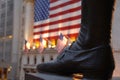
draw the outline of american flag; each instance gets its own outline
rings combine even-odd
[[[60,35],[57,41],[56,50],[59,52],[57,53],[61,53],[61,52],[66,46],[68,41],[66,37],[62,35],[64,34],[60,33]]]
[[[40,33],[43,38],[52,39],[57,39],[59,35],[59,33],[63,33],[63,34],[68,36],[70,37],[72,36],[77,37],[80,27],[81,21],[81,0],[35,0],[35,7],[34,26],[33,35],[34,33],[34,40],[37,40],[38,41],[40,37]]]
[[[40,40],[39,38],[40,42],[40,45],[38,49],[39,53],[42,53],[44,49],[44,40],[40,35]]]

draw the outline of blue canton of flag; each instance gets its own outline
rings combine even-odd
[[[35,4],[34,11],[35,9],[34,14],[35,15],[34,18],[35,21],[33,22],[37,22],[38,21],[47,19],[49,16],[49,0],[35,0]]]
[[[63,40],[63,34],[61,32],[59,38],[61,40]]]
[[[43,40],[41,36],[40,37],[40,42],[44,41]]]

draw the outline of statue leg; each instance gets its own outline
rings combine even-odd
[[[38,72],[42,72],[58,74],[65,75],[70,75],[74,73],[83,73],[84,77],[84,78],[91,79],[102,80],[106,80],[111,79],[114,68],[114,61],[110,44],[111,34],[111,23],[113,10],[114,4],[114,0],[82,0],[82,16],[81,27],[78,38],[77,39],[72,45],[64,49],[62,53],[55,60],[45,63],[39,64],[37,67]]]

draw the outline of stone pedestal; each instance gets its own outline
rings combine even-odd
[[[67,76],[63,76],[50,74],[36,73],[28,73],[26,74],[25,75],[25,80],[73,80],[72,77]]]

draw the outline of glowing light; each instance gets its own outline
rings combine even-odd
[[[26,44],[27,49],[30,49],[30,43],[28,41]]]
[[[47,43],[46,40],[43,39],[42,45],[43,43],[44,47],[47,47]]]
[[[14,36],[10,35],[7,37],[11,39],[11,38]]]
[[[72,43],[67,44],[70,46],[71,44]]]
[[[35,42],[36,49],[37,48],[40,46],[39,42]]]
[[[53,45],[50,47],[54,48],[57,46]]]
[[[82,80],[83,76],[83,74],[79,73],[75,74],[73,74],[73,80]]]
[[[56,45],[56,43],[55,39],[52,39],[51,42],[51,46],[53,49]]]
[[[8,72],[10,72],[12,68],[11,66],[8,68]]]
[[[35,50],[36,48],[36,46],[32,46],[32,49]]]
[[[35,50],[36,48],[36,46],[34,42],[32,45],[32,49]]]
[[[49,45],[48,44],[48,48],[51,48],[53,46]]]
[[[72,36],[71,41],[75,41],[76,39],[77,38],[73,37]]]

